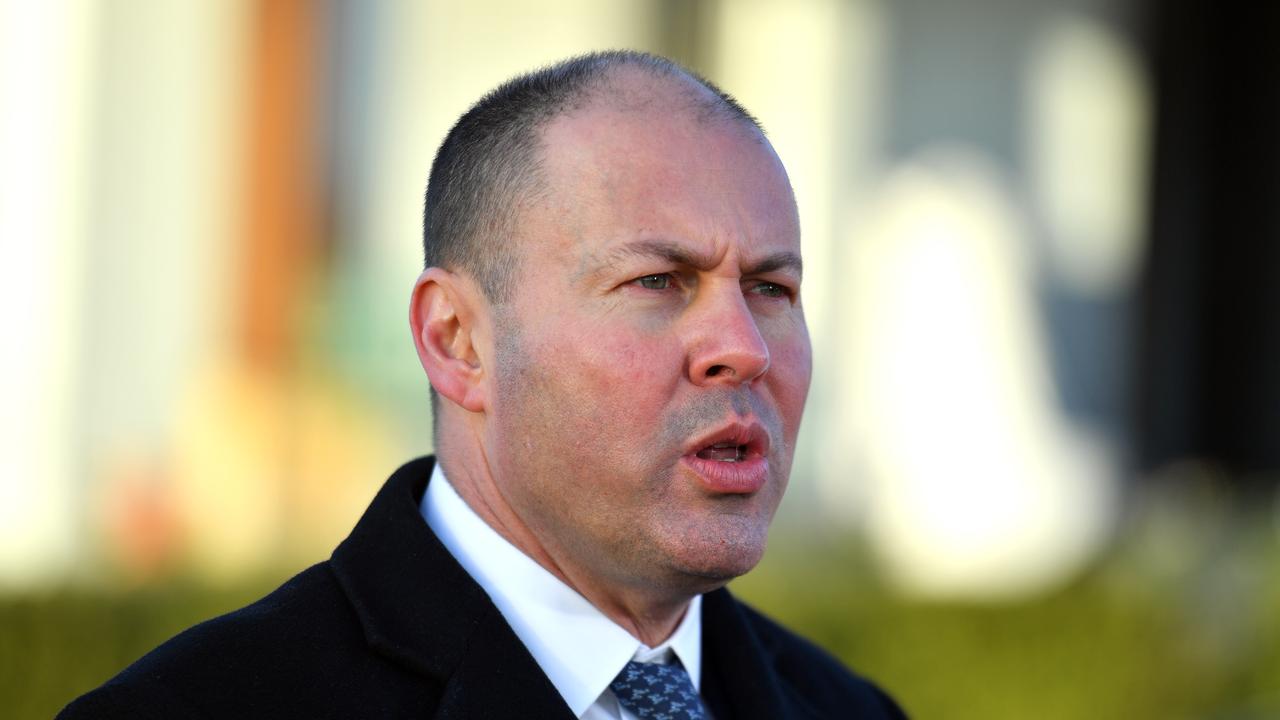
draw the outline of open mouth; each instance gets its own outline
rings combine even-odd
[[[769,447],[769,437],[762,425],[757,422],[747,423],[733,422],[712,431],[695,440],[686,451],[689,455],[701,460],[723,463],[742,463],[762,458],[767,454]]]
[[[747,458],[747,446],[730,442],[720,442],[701,449],[696,454],[697,458],[721,462],[741,462]]]
[[[702,488],[715,496],[750,496],[760,491],[769,481],[768,453],[771,439],[760,422],[736,422],[732,421],[693,440],[687,447],[684,462]]]

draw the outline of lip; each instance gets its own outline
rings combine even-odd
[[[768,433],[759,422],[733,422],[722,426],[692,441],[687,447],[681,461],[694,475],[706,490],[715,494],[749,495],[759,491],[768,480],[768,453],[770,442]],[[728,462],[704,459],[696,456],[700,450],[718,443],[731,443],[745,447],[743,460]]]

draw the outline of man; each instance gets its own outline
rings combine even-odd
[[[666,60],[635,52],[587,55],[511,81],[482,99],[458,121],[440,148],[429,180],[425,216],[426,267],[413,290],[410,319],[417,350],[432,386],[438,459],[415,460],[392,476],[351,535],[332,556],[254,605],[181,634],[63,712],[70,717],[873,718],[902,717],[892,700],[818,650],[733,599],[721,586],[759,562],[771,519],[785,489],[810,376],[810,347],[800,301],[799,229],[794,198],[782,165],[755,121],[733,99]]]

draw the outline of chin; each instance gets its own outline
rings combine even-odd
[[[683,546],[673,564],[677,571],[695,582],[711,586],[699,591],[700,593],[717,588],[753,569],[760,562],[765,550],[764,537],[729,540],[721,537],[713,542],[692,542]]]

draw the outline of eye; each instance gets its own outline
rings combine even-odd
[[[642,287],[649,290],[665,290],[671,288],[673,277],[668,273],[662,273],[643,276],[633,281]]]
[[[752,288],[753,292],[766,297],[775,298],[789,298],[792,294],[790,289],[778,283],[766,282],[761,282]]]

